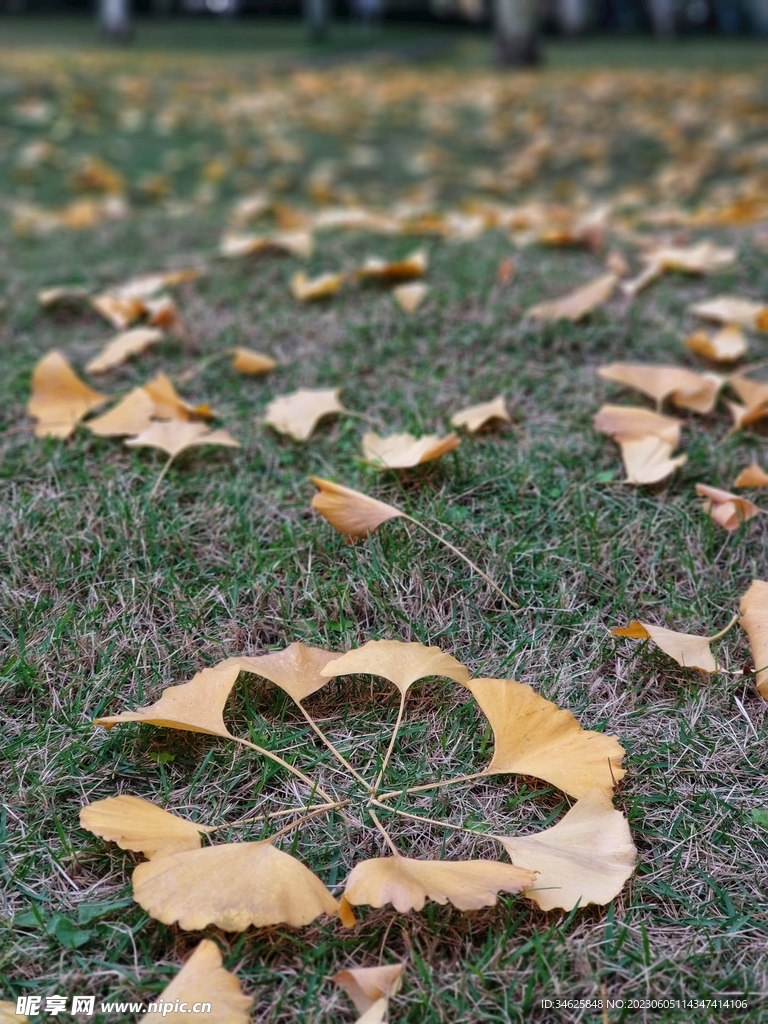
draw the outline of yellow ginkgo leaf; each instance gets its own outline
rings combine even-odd
[[[391,682],[404,694],[413,683],[420,679],[431,676],[445,677],[461,684],[468,685],[469,674],[467,669],[454,658],[435,647],[429,647],[418,643],[384,639],[370,641],[331,661],[320,673],[326,678],[352,674],[371,674],[381,676]]]
[[[728,377],[729,385],[739,396],[742,401],[750,410],[768,404],[768,383],[753,380],[741,374],[737,373]]]
[[[134,899],[154,918],[168,925],[176,923],[185,930],[200,930],[212,924],[228,931],[242,931],[251,925],[262,927],[281,924],[302,928],[322,914],[337,915],[338,903],[316,875],[295,858],[271,845],[269,841],[220,845],[171,855],[140,864],[133,873]]]
[[[689,246],[664,246],[653,249],[644,256],[645,268],[637,278],[622,285],[624,293],[632,297],[654,280],[666,272],[672,271],[689,274],[703,274],[715,272],[733,263],[736,258],[736,250],[718,247],[709,241],[704,240]]]
[[[663,440],[673,448],[679,444],[682,421],[641,408],[607,405],[603,405],[593,419],[595,430],[608,435],[618,442],[626,438],[642,438],[650,435]]]
[[[105,413],[87,422],[85,426],[98,436],[123,436],[140,434],[150,426],[156,411],[156,406],[146,389],[141,387],[132,390],[116,405]]]
[[[163,331],[155,328],[137,328],[120,334],[107,344],[97,357],[93,358],[85,367],[89,372],[98,374],[121,365],[133,356],[141,353],[151,346],[156,344],[163,339],[164,335]]]
[[[367,259],[358,273],[359,278],[388,282],[403,281],[423,277],[428,265],[428,255],[426,249],[418,249],[402,260],[389,262],[383,259],[372,257]]]
[[[760,514],[761,510],[751,502],[742,497],[720,489],[701,484],[696,484],[696,491],[697,495],[706,499],[701,509],[727,531],[736,531],[741,524]]]
[[[132,278],[123,284],[110,289],[109,293],[122,298],[145,300],[150,299],[163,290],[184,283],[195,280],[202,276],[204,272],[201,268],[183,268],[183,269],[144,274]]]
[[[16,1013],[17,1004],[13,1002],[4,1000],[0,1000],[0,1024],[29,1024],[29,1017],[23,1012]],[[384,1016],[380,1020],[385,1021]]]
[[[192,406],[180,398],[168,377],[161,372],[144,386],[144,390],[148,393],[154,404],[155,408],[154,418],[161,420],[186,420],[209,419],[215,415],[207,404]]]
[[[562,319],[578,322],[610,299],[616,287],[618,279],[614,273],[608,273],[593,280],[586,285],[555,300],[541,303],[532,307],[527,311],[527,315],[534,319],[547,322],[555,322]]]
[[[78,422],[93,409],[105,403],[108,399],[90,388],[76,375],[64,357],[58,351],[51,351],[35,365],[32,380],[32,394],[27,407],[30,415],[38,421],[35,427],[35,436],[40,437],[54,437],[64,439],[72,434]]]
[[[268,234],[249,234],[229,233],[224,235],[219,246],[220,255],[226,258],[238,258],[267,253],[284,253],[299,258],[306,259],[311,256],[314,248],[314,240],[311,233],[304,231],[285,231]]]
[[[204,424],[197,422],[188,422],[181,420],[171,420],[167,421],[156,421],[136,436],[130,438],[125,442],[126,446],[135,447],[147,446],[160,449],[173,458],[188,448],[205,445],[240,447],[239,443],[224,429],[212,431]]]
[[[696,331],[688,336],[685,343],[688,350],[707,359],[720,363],[732,363],[743,357],[748,352],[748,344],[747,339],[738,325],[731,324],[724,327],[712,336],[707,331]]]
[[[766,304],[734,296],[723,296],[693,304],[690,308],[692,314],[702,319],[724,325],[735,324],[743,327],[760,330],[768,330],[768,308]]]
[[[364,458],[372,465],[382,469],[407,469],[439,458],[458,447],[461,443],[459,438],[454,432],[442,437],[435,435],[427,435],[419,438],[407,433],[398,434],[382,437],[374,432],[368,432],[363,435],[362,444]]]
[[[398,286],[393,289],[392,294],[395,300],[402,310],[408,313],[412,313],[416,311],[422,303],[429,291],[429,287],[420,281],[408,284],[403,284]]]
[[[97,718],[93,723],[109,728],[124,722],[139,722],[157,726],[232,738],[223,721],[223,709],[240,671],[237,659],[231,659],[218,666],[200,671],[188,682],[166,688],[157,702],[134,711],[129,711],[116,715]]]
[[[122,331],[127,329],[144,315],[146,307],[144,302],[141,298],[119,296],[111,293],[104,293],[91,298],[90,305],[116,329]]]
[[[627,476],[625,482],[637,486],[657,484],[666,479],[678,468],[688,462],[685,454],[672,458],[672,447],[659,437],[650,436],[639,438],[624,437],[618,441]]]
[[[623,814],[614,808],[610,797],[600,788],[584,794],[558,823],[537,834],[521,837],[496,836],[516,865],[538,872],[532,888],[523,893],[543,910],[562,909],[568,911],[591,904],[605,905],[618,894],[634,870],[637,854],[626,819]]]
[[[403,513],[394,507],[354,490],[317,477],[309,477],[318,489],[312,500],[312,507],[322,515],[343,535],[351,539],[363,537],[377,529],[381,524],[394,518],[402,517]]]
[[[357,1020],[354,1024],[386,1024],[388,1009],[388,999],[382,997],[369,1007]]]
[[[313,301],[327,298],[337,293],[343,285],[346,275],[342,273],[325,273],[310,279],[303,271],[299,271],[291,277],[290,286],[293,296],[300,301]]]
[[[164,295],[146,301],[144,314],[148,325],[168,331],[176,337],[184,337],[186,332],[183,320],[174,299],[169,295]]]
[[[465,427],[470,433],[474,433],[490,422],[499,420],[509,422],[510,418],[503,396],[500,395],[493,400],[466,408],[453,415],[451,419],[451,425],[458,428]]]
[[[767,417],[768,417],[768,400],[767,402],[751,407],[739,403],[727,402],[734,424],[731,433],[744,427],[755,423]]]
[[[204,1004],[210,1004],[210,1010],[201,1010],[194,1013],[195,1021],[208,1021],[217,1024],[249,1024],[251,1017],[249,1011],[254,999],[243,994],[239,980],[224,968],[220,951],[214,942],[209,939],[203,939],[179,972],[161,994],[152,1001],[156,1008],[150,1010],[140,1019],[140,1024],[184,1024],[190,1017],[189,1008]]]
[[[768,487],[768,473],[760,467],[757,463],[753,462],[740,472],[734,483],[734,487],[745,488],[759,488]]]
[[[741,598],[739,608],[741,615],[739,623],[747,633],[756,674],[755,679],[758,691],[764,699],[768,701],[768,582],[754,579],[748,590]]]
[[[210,831],[209,827],[197,824],[165,810],[148,801],[132,795],[124,794],[117,797],[107,798],[87,805],[81,809],[79,818],[81,827],[105,840],[115,842],[122,849],[141,852],[149,859],[200,848],[200,833]]]
[[[666,654],[683,667],[697,669],[710,673],[717,671],[717,665],[710,649],[710,638],[682,633],[636,620],[632,620],[627,627],[616,627],[611,630],[612,635],[634,639],[650,639]]]
[[[577,799],[596,787],[610,794],[614,785],[626,774],[621,764],[625,751],[614,736],[583,729],[572,714],[535,693],[530,686],[508,679],[481,678],[468,681],[464,684],[472,693],[491,725],[495,743],[493,758],[483,774],[514,773],[532,776],[553,784]]]
[[[58,308],[64,308],[81,309],[88,301],[90,292],[87,288],[74,286],[58,286],[39,291],[37,295],[38,301],[43,308],[47,310]]]
[[[339,398],[341,388],[333,389],[302,389],[287,395],[276,398],[267,407],[264,421],[277,431],[290,437],[297,441],[305,441],[311,436],[319,421],[326,416],[346,411]]]
[[[716,403],[719,390],[725,379],[714,374],[699,374],[684,368],[625,363],[617,363],[599,367],[597,373],[602,379],[625,385],[650,397],[660,404],[668,397],[679,407],[705,414],[711,412]]]
[[[325,668],[331,662],[341,657],[340,653],[309,646],[299,642],[294,642],[282,650],[258,656],[243,656],[231,660],[237,662],[242,671],[251,672],[268,680],[286,692],[298,703],[327,684],[330,678],[322,673]]]
[[[390,998],[398,992],[402,983],[402,975],[405,968],[404,963],[364,968],[349,968],[336,973],[330,980],[341,987],[347,994],[360,1014],[367,1012],[378,1000]]]
[[[241,347],[237,347],[231,350],[234,357],[232,363],[233,368],[239,372],[248,375],[260,375],[271,371],[275,368],[277,364],[275,360],[263,354]]]
[[[441,904],[449,902],[461,911],[474,910],[495,905],[499,891],[516,893],[535,884],[535,873],[499,861],[479,860],[452,861],[424,860],[396,856],[362,861],[353,868],[346,882],[344,897],[352,906],[367,905],[379,908],[391,903],[401,914],[412,910],[421,911],[428,899]]]

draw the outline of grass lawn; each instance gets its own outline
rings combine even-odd
[[[685,671],[651,645],[615,639],[607,631],[634,618],[690,633],[713,634],[726,625],[753,577],[767,578],[768,521],[762,515],[729,534],[701,513],[696,482],[727,488],[750,460],[768,464],[764,429],[733,433],[724,401],[707,417],[681,413],[686,464],[662,486],[624,486],[618,448],[591,425],[602,403],[651,404],[596,377],[598,364],[633,360],[705,368],[684,346],[691,303],[722,292],[768,301],[765,226],[653,227],[636,219],[647,209],[711,209],[733,197],[768,193],[768,82],[755,44],[686,43],[683,49],[611,42],[551,47],[551,66],[539,76],[497,76],[477,39],[435,30],[385,30],[388,48],[436,38],[447,50],[418,64],[348,60],[349,34],[319,62],[282,25],[257,60],[243,44],[263,31],[258,23],[182,26],[178,53],[163,56],[168,26],[141,26],[138,49],[111,53],[93,45],[88,24],[2,21],[0,89],[0,473],[0,644],[3,699],[0,996],[86,994],[107,1000],[150,999],[164,988],[201,936],[156,922],[131,900],[131,867],[141,859],[80,829],[80,806],[125,791],[214,825],[306,799],[300,783],[241,747],[204,736],[128,724],[107,732],[90,722],[158,699],[162,690],[233,654],[259,654],[297,641],[342,650],[385,636],[440,646],[477,675],[516,678],[575,714],[584,727],[615,734],[628,751],[615,805],[627,815],[640,858],[635,876],[609,906],[545,914],[521,897],[469,915],[430,902],[421,915],[363,909],[353,930],[325,918],[302,930],[278,927],[235,933],[208,928],[265,1022],[354,1021],[353,1009],[327,978],[352,963],[407,961],[402,992],[391,1003],[392,1022],[743,1021],[766,1020],[767,707],[754,688],[747,637],[736,627],[716,646],[721,673]],[[712,278],[667,274],[630,305],[617,297],[582,324],[536,325],[523,312],[602,273],[606,250],[514,244],[505,230],[469,239],[320,232],[309,261],[277,256],[224,262],[216,249],[235,200],[265,189],[283,221],[323,199],[384,209],[403,201],[444,212],[471,200],[519,205],[537,199],[574,209],[614,201],[608,241],[638,268],[638,236],[712,240],[738,248],[738,261]],[[69,442],[35,439],[25,411],[35,361],[56,347],[97,390],[117,395],[165,371],[192,403],[209,401],[241,449],[196,449],[179,457],[150,501],[162,455],[78,430]],[[82,369],[112,331],[95,313],[42,313],[35,294],[49,285],[111,286],[139,273],[205,262],[207,275],[174,289],[188,331],[97,380]],[[493,746],[487,721],[462,688],[430,680],[413,686],[389,772],[390,789],[482,770]],[[537,779],[502,775],[412,798],[403,809],[493,833],[536,831],[560,818],[572,801]],[[286,696],[242,676],[225,714],[230,731],[283,754],[342,796],[353,790]],[[359,456],[363,430],[444,432],[454,411],[504,393],[514,421],[403,477],[375,472]],[[398,709],[395,691],[364,676],[325,687],[306,706],[364,775],[375,777]],[[310,509],[312,475],[327,477],[398,505],[458,545],[522,606],[516,612],[433,539],[397,521],[351,547]],[[428,297],[414,315],[403,314],[386,289],[353,285],[321,304],[299,304],[288,292],[291,274],[355,268],[369,254],[400,258],[421,244],[429,247]],[[103,159],[125,178],[130,215],[86,230],[21,235],[11,230],[21,204],[56,209],[76,199],[71,180],[86,155]],[[280,842],[338,890],[355,862],[384,853],[379,834],[363,816],[318,818]],[[260,422],[268,401],[301,387],[339,387],[351,415],[325,421],[306,445],[278,436]],[[386,823],[404,854],[455,859],[499,855],[491,841],[392,815]],[[236,344],[273,355],[280,367],[265,378],[240,377],[216,354]],[[747,999],[749,1008],[633,1009],[629,1000]],[[542,1009],[541,1000],[601,998],[627,999],[624,1009]],[[254,840],[267,834],[259,823],[222,830],[219,839]],[[752,335],[749,362],[768,357],[766,335]],[[497,266],[511,255],[516,276],[499,284]],[[534,171],[512,163],[529,152]]]

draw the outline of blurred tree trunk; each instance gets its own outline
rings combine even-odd
[[[330,0],[303,0],[304,13],[304,17],[308,32],[311,38],[316,41],[322,40],[326,36],[329,22],[329,4]]]
[[[130,40],[132,33],[129,0],[98,0],[98,14],[100,28],[103,34],[110,42],[125,43]]]
[[[497,60],[502,66],[521,66],[538,64],[541,58],[538,40],[537,7],[536,0],[494,0],[494,13],[496,52]]]

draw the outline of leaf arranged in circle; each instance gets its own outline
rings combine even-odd
[[[322,672],[328,664],[341,657],[341,653],[308,646],[300,642],[294,642],[282,650],[258,656],[243,656],[230,660],[237,663],[242,671],[251,672],[268,680],[286,692],[296,703],[300,703],[307,697],[329,683],[329,677]]]
[[[346,653],[330,662],[321,672],[322,676],[331,677],[353,674],[371,674],[381,676],[391,682],[404,694],[414,682],[425,677],[442,676],[461,684],[468,685],[469,674],[467,669],[454,658],[435,647],[430,647],[417,643],[384,639],[369,641],[365,644]]]
[[[254,999],[243,994],[239,980],[223,967],[221,954],[216,944],[208,939],[203,939],[173,980],[153,1002],[163,1004],[163,1008],[150,1010],[141,1019],[140,1024],[183,1024],[190,1019],[189,1010],[176,1009],[176,1005],[185,1004],[190,1008],[199,1003],[210,1003],[210,1011],[199,1011],[194,1014],[195,1021],[209,1021],[218,1024],[247,1024],[251,1019],[249,1011]],[[170,1004],[170,1011],[164,1008]]]
[[[149,860],[167,855],[200,848],[200,833],[211,831],[208,826],[199,825],[161,808],[149,801],[129,794],[124,794],[87,804],[81,809],[79,818],[81,827],[105,840],[114,842],[122,849],[143,853]]]

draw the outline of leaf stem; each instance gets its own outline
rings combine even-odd
[[[173,378],[174,382],[179,384],[188,382],[209,365],[232,354],[232,349],[227,349],[204,357],[185,371]]]
[[[149,496],[149,500],[152,501],[155,497],[161,482],[165,476],[175,457],[175,455],[171,455],[163,467]]]
[[[740,614],[736,612],[726,627],[714,635],[706,638],[710,642],[718,640],[724,637],[738,621]]]
[[[400,704],[396,721],[387,751],[383,760],[381,768],[371,793],[371,799],[374,798],[383,778],[387,765],[393,751],[399,729],[403,718],[406,693],[401,690],[400,700]]]
[[[373,787],[357,772],[323,732],[301,703],[297,702],[298,706],[308,723],[317,735],[343,766],[351,773],[354,778],[364,786],[369,793],[373,793]]]
[[[479,772],[460,776],[445,780],[421,785],[387,793],[378,796],[379,801],[385,801],[400,796],[429,790],[473,780],[478,778],[485,777],[486,772]]]
[[[309,810],[311,805],[307,804],[291,808],[268,812],[238,819],[230,822],[224,822],[218,825],[205,827],[207,833],[215,832],[224,828],[232,827],[254,823],[260,821],[264,821],[287,816]],[[329,810],[341,805],[338,802],[334,803],[325,803],[317,806],[312,810]]]
[[[490,833],[482,832],[452,823],[418,815],[389,806],[380,802],[380,801],[372,797],[371,802],[375,804],[379,808],[424,824],[431,824],[439,827],[446,828],[487,839],[492,837]],[[374,815],[374,811],[369,811],[372,817]]]
[[[302,781],[309,787],[311,791],[316,792],[328,803],[335,803],[334,799],[317,784],[299,769],[295,767],[278,755],[266,749],[240,737],[233,736],[232,739],[241,744],[268,758],[287,770]]]
[[[379,820],[374,811],[369,809],[370,816],[376,826],[395,856],[401,856],[389,835]]]
[[[272,842],[284,835],[289,833],[298,827],[315,817],[337,807],[341,807],[346,805],[350,802],[347,800],[340,801],[330,807],[325,806],[316,808],[307,814],[283,827],[275,833],[268,837],[266,841]]]

